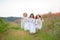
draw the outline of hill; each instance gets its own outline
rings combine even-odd
[[[6,17],[6,19],[8,22],[12,22],[16,20],[17,19],[21,19],[21,17]]]
[[[8,18],[9,25],[6,27],[9,27],[8,32],[8,33],[3,34],[2,38],[0,35],[1,39],[2,40],[60,40],[60,13],[59,12],[54,14],[52,13],[50,13],[42,15],[42,16],[44,20],[43,24],[42,29],[41,31],[36,33],[37,34],[32,35],[28,33],[30,32],[26,31],[25,31],[19,27],[21,26],[17,24],[20,24],[21,20],[20,22],[20,18],[14,18],[16,17],[10,18]],[[5,27],[2,25],[1,23],[2,27]],[[4,19],[3,18],[3,20],[4,20]],[[10,21],[10,19],[11,19],[11,20]],[[5,22],[6,24],[6,21]]]

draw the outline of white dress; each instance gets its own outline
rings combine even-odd
[[[40,29],[41,31],[42,25],[42,20],[40,19],[36,19],[36,24],[35,22],[36,26],[36,29]]]
[[[35,33],[36,32],[36,28],[34,22],[35,24],[35,20],[33,18],[29,18],[29,32],[31,33]]]
[[[23,17],[22,21],[21,22],[21,28],[23,28],[25,30],[29,30],[29,26],[28,19],[27,17]]]

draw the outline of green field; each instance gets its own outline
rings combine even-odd
[[[44,20],[42,30],[41,31],[36,33],[37,34],[32,35],[28,33],[30,32],[26,31],[23,31],[25,30],[21,29],[19,24],[12,22],[7,22],[4,18],[0,18],[0,40],[60,40],[60,17],[58,16],[52,16],[48,18],[46,17],[48,16],[43,16]]]

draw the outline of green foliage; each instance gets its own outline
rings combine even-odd
[[[43,24],[43,30],[47,32],[50,36],[48,37],[52,36],[55,40],[59,40],[60,38],[60,18],[59,20],[60,17],[56,16],[51,16],[50,18],[46,18],[45,22]],[[51,38],[51,40],[52,40],[52,39]]]
[[[23,31],[25,30],[21,29],[19,25],[15,26],[14,24],[14,26],[10,25],[11,30],[10,30],[8,34],[6,35],[4,40],[60,40],[60,17],[56,16],[52,16],[48,18],[47,19],[47,15],[43,15],[45,16],[42,16],[44,20],[42,30],[41,31],[36,33],[37,34],[30,35],[28,31]],[[0,32],[5,32],[5,30],[7,30],[9,26],[5,19],[2,19],[1,17],[0,22],[1,26],[0,24],[0,29],[1,31]],[[11,28],[11,26],[12,26],[12,27]]]
[[[6,20],[4,18],[0,17],[0,33],[6,32],[8,28],[8,24]]]
[[[20,30],[24,30],[19,27],[11,27],[11,29]]]

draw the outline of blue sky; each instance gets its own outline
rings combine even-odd
[[[21,17],[24,12],[26,12],[28,15],[28,17],[30,13],[34,13],[36,15],[37,14],[41,14],[41,15],[46,13],[50,12],[50,11],[54,13],[55,12],[60,12],[60,0],[0,0],[0,16],[6,17],[11,16]]]

